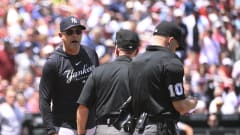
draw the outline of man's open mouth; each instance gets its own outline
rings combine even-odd
[[[77,40],[73,40],[72,43],[78,43],[78,41]]]

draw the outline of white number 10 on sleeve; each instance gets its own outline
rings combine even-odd
[[[173,97],[182,95],[184,92],[182,91],[184,91],[182,83],[178,83],[174,85],[172,84],[169,85],[168,88],[170,92],[170,97]]]

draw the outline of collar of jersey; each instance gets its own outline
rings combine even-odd
[[[167,48],[162,46],[156,45],[150,45],[148,46],[147,46],[146,50],[149,51],[157,51],[161,50],[166,51],[171,51]]]
[[[116,61],[131,61],[131,58],[130,58],[125,55],[121,56],[118,56],[116,59]]]

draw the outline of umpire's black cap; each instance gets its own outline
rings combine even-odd
[[[85,29],[87,28],[81,24],[79,19],[78,18],[73,16],[68,16],[70,17],[63,18],[60,23],[60,31],[62,32],[73,27],[79,27],[84,30]]]
[[[125,29],[120,29],[116,34],[116,38],[115,43],[118,47],[123,49],[126,50],[134,50],[138,48],[140,44],[140,40],[138,34],[136,32]]]
[[[171,36],[175,38],[177,40],[180,47],[176,50],[179,50],[184,49],[184,45],[181,43],[183,43],[182,40],[183,42],[182,36],[182,32],[180,26],[179,27],[176,23],[172,22],[164,21],[162,22],[158,25],[156,27],[153,33],[153,35],[169,36]]]

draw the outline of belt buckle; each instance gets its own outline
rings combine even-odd
[[[111,119],[109,118],[108,117],[106,123],[107,121],[107,125],[110,125],[111,123]]]

